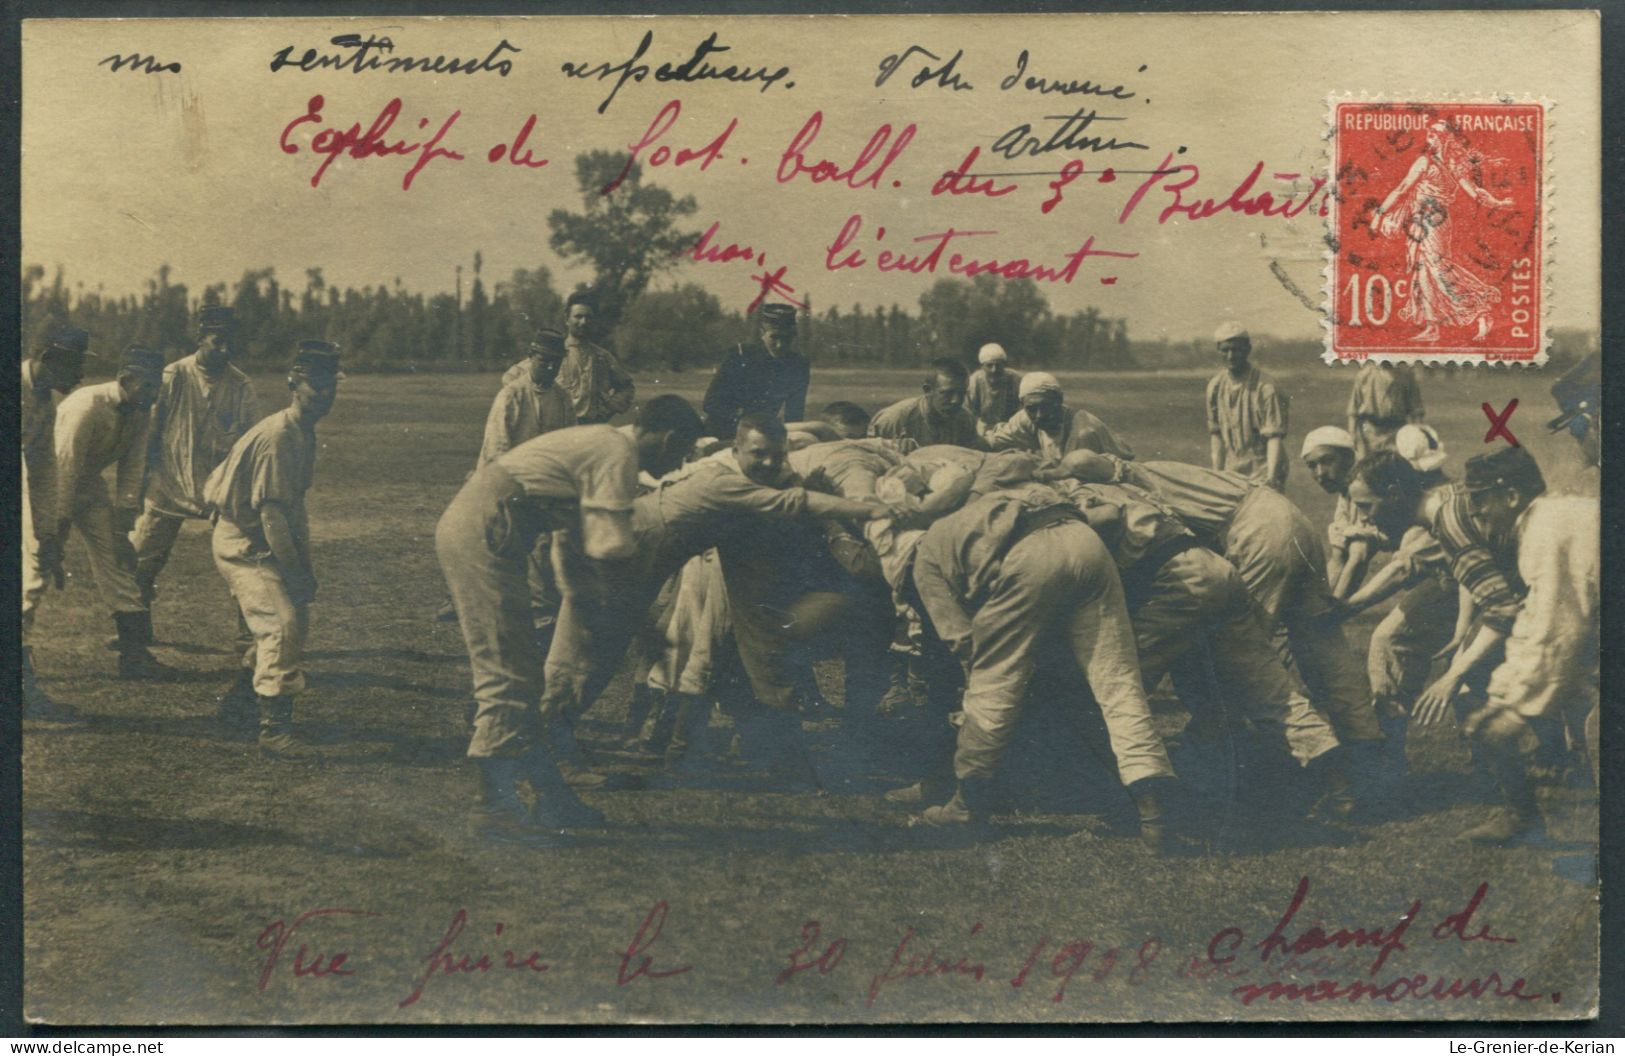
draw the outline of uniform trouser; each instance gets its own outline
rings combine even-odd
[[[1396,718],[1408,715],[1411,706],[1426,686],[1435,654],[1448,644],[1454,632],[1460,594],[1456,589],[1429,578],[1401,595],[1399,600],[1374,629],[1369,645],[1367,665],[1374,700],[1381,718]]]
[[[550,532],[539,535],[529,555],[527,569],[534,623],[539,628],[554,622],[561,604],[561,596],[552,562],[552,540]]]
[[[278,697],[296,694],[306,687],[302,664],[308,629],[308,604],[291,599],[276,558],[249,556],[251,542],[234,524],[222,518],[216,521],[212,538],[213,557],[254,637],[244,659],[244,667],[252,667],[254,692],[262,697]]]
[[[1264,735],[1304,764],[1337,747],[1338,741],[1330,725],[1310,704],[1270,645],[1267,634],[1235,569],[1212,551],[1193,547],[1168,558],[1151,582],[1149,598],[1131,614],[1144,684],[1148,691],[1206,635],[1219,692]]]
[[[112,613],[138,613],[148,611],[135,579],[135,553],[127,537],[114,528],[114,512],[103,483],[98,479],[84,483],[75,499],[70,524],[84,540],[93,576],[104,603]],[[45,589],[45,580],[32,530],[32,512],[27,506],[25,481],[25,521],[23,527],[23,623],[25,635],[32,624],[34,610]]]
[[[649,684],[654,688],[698,696],[709,696],[713,687],[718,651],[731,632],[731,618],[719,557],[711,550],[690,560],[684,567],[665,636],[665,647],[660,661],[650,671]]]
[[[35,611],[48,586],[40,566],[38,543],[34,532],[26,456],[21,461],[22,508],[20,529],[22,542],[21,553],[21,579],[22,597],[21,632],[25,645],[31,632]]]
[[[1272,640],[1278,652],[1297,666],[1314,707],[1331,720],[1341,742],[1381,741],[1383,737],[1372,702],[1367,674],[1339,624],[1334,622],[1320,538],[1299,509],[1283,496],[1265,487],[1254,487],[1238,507],[1226,532],[1225,555],[1269,620]]]
[[[184,518],[162,513],[148,503],[136,523],[132,541],[136,555],[137,581],[148,604],[152,601],[156,579],[167,564],[184,522]]]
[[[1120,580],[1105,545],[1083,524],[1064,522],[1043,527],[1016,541],[1007,552],[987,598],[972,618],[972,656],[954,765],[959,780],[991,778],[996,772],[1022,712],[1045,636],[1060,632],[1083,671],[1103,717],[1121,780],[1126,786],[1144,778],[1173,775],[1162,740],[1154,728],[1136,656],[1135,642]]]
[[[475,758],[519,755],[528,747],[536,730],[537,711],[542,689],[543,657],[535,634],[528,566],[535,542],[535,531],[516,523],[514,505],[524,493],[507,475],[487,470],[472,477],[438,521],[435,539],[437,556],[457,612],[471,666],[476,711],[468,755]]]

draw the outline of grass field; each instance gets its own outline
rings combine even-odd
[[[1547,788],[1542,798],[1557,845],[1486,851],[1455,841],[1486,809],[1464,786],[1467,749],[1453,729],[1421,731],[1410,748],[1420,801],[1413,817],[1365,829],[1306,826],[1268,833],[1259,850],[1157,860],[1110,826],[1104,813],[1016,815],[983,842],[924,835],[878,796],[799,796],[698,787],[596,795],[613,826],[550,850],[511,849],[472,841],[462,827],[475,776],[461,760],[468,672],[457,628],[430,618],[445,592],[431,545],[435,522],[473,463],[495,376],[352,376],[326,423],[310,507],[321,594],[312,616],[308,689],[296,714],[304,730],[345,757],[318,770],[261,761],[251,742],[225,739],[212,721],[216,697],[232,677],[233,608],[209,555],[205,524],[187,526],[154,606],[162,658],[188,672],[184,683],[128,686],[112,679],[111,622],[97,600],[80,544],[70,544],[68,589],[47,596],[36,628],[42,688],[89,713],[83,726],[27,725],[24,736],[25,998],[28,1017],[54,1023],[183,1023],[892,1021],[1579,1017],[1591,1012],[1597,986],[1597,890],[1553,873],[1554,859],[1584,862],[1594,846],[1598,813],[1591,793]],[[1549,374],[1435,370],[1422,381],[1430,416],[1452,452],[1451,473],[1485,444],[1481,402],[1523,401],[1510,423],[1560,490],[1594,489],[1567,438],[1546,436]],[[1205,461],[1201,374],[1066,375],[1067,388],[1148,456]],[[1318,366],[1278,376],[1293,398],[1291,455],[1309,427],[1340,421],[1351,374]],[[846,397],[873,406],[918,391],[915,373],[816,372],[811,405]],[[1262,944],[1290,905],[1301,877],[1310,887],[1284,938],[1359,928],[1377,942],[1262,958]],[[1245,1000],[1235,988],[1330,979],[1339,997]],[[624,676],[582,728],[589,747],[626,711]],[[1297,465],[1288,492],[1320,524],[1332,507]],[[698,395],[704,375],[643,378],[640,391]],[[263,377],[261,399],[279,399],[279,379]],[[1347,999],[1356,980],[1386,990]],[[1363,648],[1370,620],[1350,632]]]

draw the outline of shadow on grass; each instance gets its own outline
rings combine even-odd
[[[416,696],[447,700],[465,701],[468,696],[467,690],[457,690],[437,687],[394,675],[355,671],[323,671],[310,673],[306,679],[314,690],[382,689]]]
[[[345,659],[382,659],[423,663],[467,663],[467,654],[434,653],[407,648],[360,648],[362,649],[308,651],[305,655],[310,660]]]
[[[39,847],[100,851],[113,853],[190,850],[227,850],[240,848],[295,847],[312,853],[361,858],[400,859],[429,848],[430,843],[409,838],[394,845],[353,843],[325,838],[302,838],[276,828],[205,819],[151,817],[138,815],[93,813],[80,811],[33,810],[25,812],[25,839]]]

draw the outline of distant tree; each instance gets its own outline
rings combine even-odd
[[[710,366],[735,329],[717,297],[696,284],[684,284],[674,289],[646,292],[628,306],[614,334],[614,343],[621,353],[636,365],[646,367],[659,365],[676,372],[695,365]]]
[[[468,357],[476,364],[482,364],[486,357],[486,333],[488,300],[481,277],[483,262],[482,254],[476,250],[473,260],[473,278],[466,315]]]
[[[644,292],[653,278],[677,264],[683,251],[697,241],[700,233],[678,230],[678,222],[698,210],[693,196],[676,197],[662,188],[641,182],[642,170],[636,163],[627,168],[626,155],[608,151],[592,151],[576,156],[576,176],[584,208],[580,214],[556,208],[549,214],[550,246],[565,259],[592,267],[601,327],[612,328],[628,305]],[[625,178],[608,194],[602,193],[625,169]]]

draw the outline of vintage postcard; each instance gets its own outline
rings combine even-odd
[[[21,25],[21,697],[24,1018],[33,1025],[1122,1023],[1592,1019],[1599,1008],[1600,15],[1592,11],[860,16],[466,17],[26,18]]]

